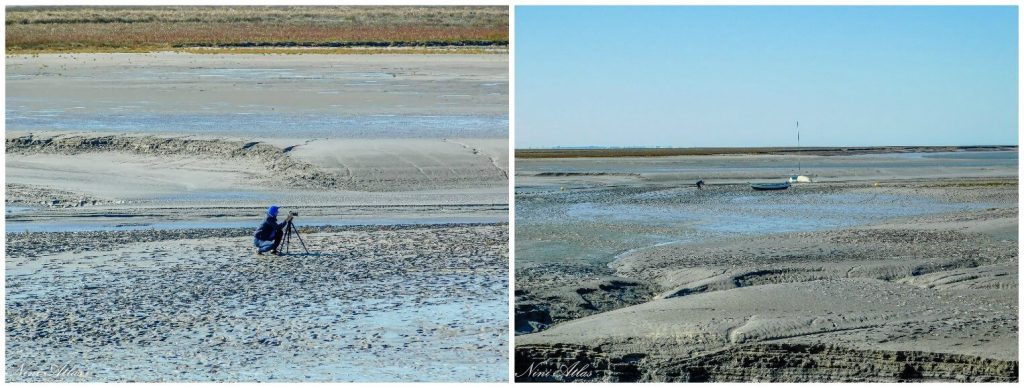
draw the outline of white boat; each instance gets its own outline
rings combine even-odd
[[[812,181],[813,180],[809,177],[804,175],[794,175],[789,178],[788,182],[791,183],[811,183]]]

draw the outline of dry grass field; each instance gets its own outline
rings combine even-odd
[[[139,52],[173,50],[180,51],[200,48],[217,48],[219,53],[228,48],[292,49],[297,48],[315,48],[322,51],[345,53],[354,48],[372,48],[376,51],[385,48],[423,49],[438,53],[440,47],[457,48],[449,51],[478,50],[482,47],[506,47],[508,42],[508,7],[471,7],[413,6],[391,7],[341,6],[332,7],[300,6],[222,6],[218,7],[178,6],[173,7],[8,7],[5,22],[7,53],[58,52]]]

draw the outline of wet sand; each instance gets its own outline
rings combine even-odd
[[[201,55],[157,53],[13,56],[7,64],[6,200],[7,254],[7,375],[9,381],[499,381],[507,379],[507,154],[507,55]],[[312,255],[253,257],[251,236],[271,203],[295,212]],[[68,367],[90,374],[39,372]]]
[[[23,127],[60,121],[66,127],[80,118],[117,115],[123,120],[131,120],[151,114],[170,114],[172,121],[145,128],[127,128],[134,131],[181,130],[172,124],[188,125],[193,130],[223,131],[200,122],[189,122],[186,118],[224,114],[237,123],[234,127],[265,134],[299,130],[313,123],[304,123],[288,128],[264,126],[249,116],[265,113],[283,114],[326,113],[342,117],[377,117],[379,122],[398,118],[439,116],[456,117],[478,116],[507,118],[507,54],[471,55],[452,54],[432,55],[321,55],[191,54],[162,52],[139,54],[50,54],[8,56],[6,63],[8,121]],[[98,129],[98,122],[97,127],[68,129],[79,130]],[[467,132],[477,128],[456,128]]]
[[[166,209],[239,208],[225,216],[259,216],[258,209],[272,202],[301,208],[373,206],[382,218],[410,218],[403,206],[447,207],[442,216],[465,217],[465,207],[486,207],[484,217],[495,217],[492,208],[507,207],[508,152],[507,147],[507,55],[204,55],[173,53],[142,54],[51,54],[10,56],[7,63],[7,204],[19,207],[14,219],[8,211],[8,221],[20,221],[15,217],[77,217],[92,220],[101,212],[149,216],[159,221]],[[320,211],[322,217],[344,218],[347,213]],[[395,217],[385,214],[398,207]],[[53,215],[53,208],[67,209]]]
[[[819,172],[817,183],[799,184],[784,192],[755,192],[738,180],[769,181],[771,164],[795,164],[793,156],[757,156],[584,159],[517,162],[516,299],[516,380],[525,381],[1004,381],[1017,380],[1018,198],[1016,159],[1003,154],[957,153],[950,154],[814,157],[813,171]],[[702,192],[692,186],[698,175],[711,184]]]
[[[507,378],[507,225],[437,225],[433,226],[302,228],[302,235],[311,255],[254,256],[249,249],[251,229],[207,229],[92,232],[8,233],[6,259],[7,381],[500,381]],[[302,251],[297,241],[292,241],[291,252]],[[61,367],[75,372],[56,373]]]

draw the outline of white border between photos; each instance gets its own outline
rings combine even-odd
[[[932,0],[903,0],[896,2],[880,0],[868,1],[830,1],[790,0],[763,2],[748,0],[744,1],[728,0],[717,1],[653,0],[628,1],[624,0],[503,0],[456,1],[448,0],[429,1],[421,0],[392,0],[360,1],[342,0],[328,1],[304,0],[295,2],[258,0],[232,0],[210,1],[190,0],[168,1],[81,0],[54,1],[21,0],[5,2],[4,6],[17,5],[500,5],[509,6],[509,51],[508,55],[509,135],[509,180],[508,191],[509,213],[509,245],[508,304],[509,308],[508,327],[510,337],[508,343],[509,371],[509,383],[459,383],[460,386],[483,387],[502,387],[511,385],[514,373],[514,319],[515,203],[515,95],[515,7],[520,6],[563,5],[628,5],[633,6],[652,5],[858,5],[1018,5],[1018,46],[1023,36],[1020,29],[1021,0],[972,1]],[[399,384],[413,384],[424,387],[448,387],[454,383],[303,383],[324,386],[378,387]],[[214,387],[219,383],[160,383],[155,385],[171,387]],[[13,386],[40,387],[63,386],[71,383],[9,383]],[[952,383],[923,383],[932,386],[962,387],[974,384]],[[715,383],[716,387],[741,387],[743,383]],[[6,368],[6,344],[4,335],[0,340],[0,345],[4,345],[4,356],[0,356]],[[257,386],[256,383],[230,383],[237,387]],[[6,291],[5,278],[0,280],[0,296]],[[6,235],[0,237],[0,247],[6,252]],[[823,386],[827,383],[809,383],[801,386],[814,387]],[[873,384],[873,386],[896,386],[900,383]],[[1018,71],[1020,74],[1021,52],[1018,47]],[[1018,335],[1018,358],[1022,348]],[[1018,105],[1024,110],[1019,97],[1020,85],[1018,88]],[[0,93],[6,102],[6,87]],[[0,184],[5,184],[5,166],[4,177],[0,177]],[[1019,239],[1024,236],[1024,231],[1018,230]],[[1019,185],[1020,180],[1022,168],[1018,166]],[[1020,132],[1020,122],[1018,117],[1018,140]],[[5,312],[0,312],[5,325]],[[864,384],[842,384],[846,386],[855,386]],[[1019,293],[1018,300],[1018,312],[1021,298]],[[275,385],[292,383],[269,383]],[[593,383],[603,385],[612,383]],[[1019,85],[1022,79],[1018,76]]]
[[[514,261],[515,243],[515,208],[514,204],[515,190],[515,159],[514,155],[515,145],[515,135],[513,129],[515,125],[515,63],[513,54],[515,39],[515,6],[509,6],[509,53],[508,60],[509,72],[508,76],[509,122],[508,164],[509,162],[508,181],[508,227],[509,241],[508,246],[509,252],[508,293],[508,331],[509,335],[508,344],[508,378],[510,384],[514,379],[515,370],[514,363],[514,335],[515,331],[514,314],[515,286],[514,277],[515,265]]]

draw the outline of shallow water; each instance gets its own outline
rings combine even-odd
[[[1016,177],[1019,155],[1014,151],[961,151],[937,153],[897,153],[842,156],[738,155],[626,158],[525,159],[516,161],[517,176],[525,177],[516,188],[517,263],[542,263],[552,261],[592,263],[606,263],[622,252],[673,241],[699,241],[723,236],[812,231],[879,223],[896,218],[966,211],[998,206],[984,203],[958,203],[887,189],[889,179],[920,179],[943,178],[954,184],[962,177]],[[819,183],[795,186],[785,191],[753,191],[744,182],[776,182],[784,180],[799,164],[813,175],[820,174]],[[828,181],[881,181],[881,186],[851,191],[829,189]],[[697,192],[692,185],[699,178],[711,183],[707,190]]]
[[[760,233],[805,231],[854,226],[891,218],[987,208],[986,204],[947,203],[924,197],[899,196],[883,193],[801,194],[768,192],[749,195],[730,196],[723,200],[697,204],[677,204],[653,205],[633,204],[627,199],[619,203],[603,203],[587,202],[567,204],[564,215],[572,220],[677,225],[708,231],[732,233]],[[535,214],[524,206],[517,214],[525,223],[545,219],[556,223],[562,214],[543,212]]]
[[[508,132],[507,96],[507,69],[497,57],[437,57],[437,64],[422,56],[396,57],[334,55],[302,56],[248,56],[161,53],[157,54],[105,54],[65,56],[42,55],[31,58],[16,56],[9,59],[6,68],[7,92],[5,107],[7,129],[23,131],[61,130],[113,132],[207,134],[243,137],[289,136],[300,137],[506,137]]]
[[[708,239],[729,236],[813,231],[844,228],[877,223],[896,218],[984,209],[993,206],[985,203],[961,203],[945,202],[927,196],[896,195],[881,187],[877,192],[830,193],[809,190],[801,192],[799,187],[781,192],[758,192],[747,189],[716,188],[700,192],[688,188],[618,188],[534,194],[523,194],[517,202],[517,261],[522,262],[542,263],[546,261],[607,263],[624,252],[659,244],[678,242],[697,242]]]
[[[265,109],[249,109],[233,112],[208,112],[169,113],[134,111],[127,108],[103,113],[93,112],[76,112],[72,110],[39,110],[27,111],[17,106],[8,105],[6,120],[7,130],[43,130],[148,133],[186,133],[200,135],[216,135],[246,137],[296,136],[301,137],[397,138],[436,137],[506,137],[509,118],[502,116],[426,115],[355,115],[327,114],[322,112],[304,113],[267,113]]]
[[[914,153],[896,154],[900,156],[911,158],[953,159],[969,160],[973,159],[978,160],[987,160],[1002,159],[1015,160],[1019,159],[1019,152],[997,151],[961,151],[959,152],[947,152],[925,153]]]

